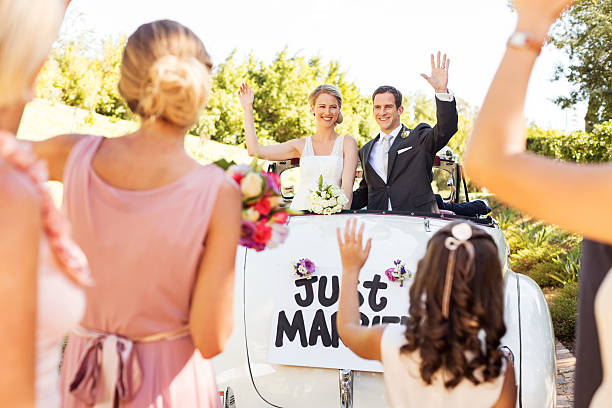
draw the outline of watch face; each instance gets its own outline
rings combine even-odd
[[[516,46],[522,46],[526,45],[527,37],[526,33],[520,32],[516,32],[510,39],[510,44]]]

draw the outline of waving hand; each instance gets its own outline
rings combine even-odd
[[[434,61],[434,56],[435,55],[431,54],[431,68],[432,66],[431,76],[427,76],[426,74],[422,73],[421,75],[434,89],[436,93],[447,93],[448,91],[447,87],[448,81],[448,71],[450,62],[450,58],[447,58],[446,54],[444,54],[441,62],[441,53],[438,51],[436,59]]]

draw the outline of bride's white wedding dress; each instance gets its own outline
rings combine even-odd
[[[310,190],[317,188],[320,176],[323,175],[323,183],[335,185],[341,188],[343,165],[343,146],[344,136],[340,135],[335,140],[331,154],[326,156],[315,155],[310,136],[306,138],[306,142],[300,158],[300,175],[299,186],[292,201],[290,209],[295,211],[308,210],[308,198]]]
[[[85,306],[85,299],[83,291],[69,280],[57,264],[45,237],[42,237],[40,245],[40,249],[38,273],[37,319],[36,332],[36,382],[35,387],[37,408],[60,408],[59,367],[62,340],[72,328],[78,324],[83,314]]]

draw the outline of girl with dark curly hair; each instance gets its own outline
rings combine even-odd
[[[360,326],[357,287],[359,273],[368,257],[371,246],[370,238],[363,247],[363,224],[357,230],[357,220],[349,220],[343,233],[337,230],[343,269],[339,308],[337,318],[338,332],[344,344],[362,358],[380,361],[384,367],[388,400],[392,407],[424,406],[429,407],[514,407],[516,403],[516,387],[513,367],[499,349],[501,338],[506,332],[503,316],[503,278],[496,245],[490,235],[483,230],[464,222],[453,223],[436,232],[428,243],[426,254],[419,262],[414,281],[410,289],[409,319],[406,326],[394,325]]]

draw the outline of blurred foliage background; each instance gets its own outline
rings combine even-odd
[[[207,106],[186,139],[186,149],[198,162],[207,163],[223,158],[244,163],[249,160],[245,150],[241,108],[237,95],[240,84],[246,81],[255,91],[255,116],[256,128],[261,144],[273,144],[310,135],[316,130],[306,96],[321,83],[333,84],[342,91],[344,122],[336,128],[339,133],[353,135],[361,146],[379,132],[372,115],[370,95],[363,95],[356,84],[349,80],[339,61],[323,62],[319,57],[293,54],[286,48],[279,51],[272,61],[264,62],[252,54],[240,60],[235,51],[213,69],[213,90]],[[57,134],[77,132],[114,136],[133,131],[138,127],[138,118],[130,112],[117,90],[122,55],[126,37],[109,38],[101,42],[85,31],[77,38],[60,38],[37,79],[36,100],[27,107],[20,130],[20,138],[41,139]],[[532,124],[526,127],[527,147],[530,151],[560,160],[584,163],[612,161],[612,4],[609,0],[577,0],[575,4],[551,30],[550,43],[567,54],[571,63],[556,68],[554,80],[564,79],[576,86],[570,94],[556,99],[560,107],[568,107],[585,100],[589,107],[585,117],[585,130],[568,133],[540,128]],[[506,235],[510,248],[510,266],[515,271],[530,276],[543,288],[548,299],[556,335],[572,350],[576,318],[577,283],[579,278],[581,237],[567,233],[554,226],[546,225],[499,202],[485,190],[468,183],[473,196],[489,199],[495,218]],[[434,95],[404,91],[402,122],[412,128],[421,122],[436,124]],[[460,129],[448,144],[461,158],[478,109],[457,96]],[[61,184],[55,183],[51,187],[57,200],[61,202]]]

